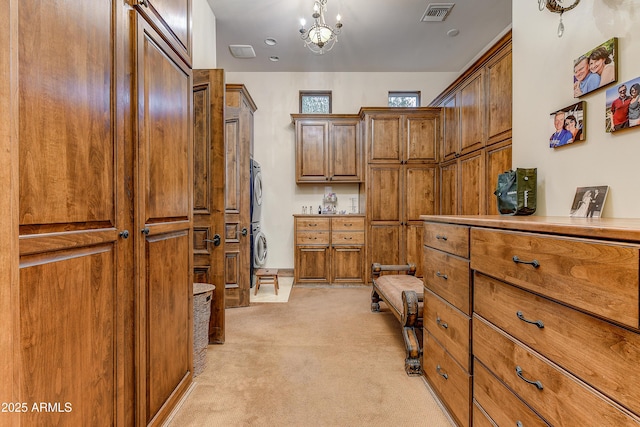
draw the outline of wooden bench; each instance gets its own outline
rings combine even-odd
[[[420,359],[422,352],[423,300],[423,283],[421,279],[415,277],[416,264],[398,265],[382,265],[375,262],[372,266],[372,277],[371,312],[380,312],[380,300],[384,301],[401,324],[406,349],[405,370],[408,375],[417,376],[422,374]],[[396,272],[401,274],[381,274],[384,272]]]

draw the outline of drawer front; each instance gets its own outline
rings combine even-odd
[[[638,247],[601,243],[585,240],[562,238],[515,232],[507,232],[472,228],[471,259],[471,267],[489,275],[573,306],[635,328],[639,327],[639,266],[640,260]],[[537,266],[515,261],[538,262]]]
[[[430,385],[434,388],[449,411],[459,425],[464,426],[470,426],[471,382],[471,376],[458,365],[451,357],[436,341],[431,335],[425,333],[423,369],[425,375]]]
[[[364,245],[364,231],[347,232],[343,231],[333,231],[331,234],[331,239],[332,245]]]
[[[469,258],[469,227],[465,226],[437,223],[424,222],[423,243],[424,245],[466,258]]]
[[[575,426],[596,425],[600,427],[639,426],[640,420],[624,410],[606,397],[540,356],[528,350],[478,316],[473,317],[474,356],[511,389],[534,410],[552,425]],[[517,372],[518,368],[522,369],[519,377]],[[536,381],[539,385],[531,384]]]
[[[611,396],[617,396],[616,400],[636,413],[640,414],[640,355],[640,335],[604,321],[480,274],[476,273],[474,279],[474,311],[497,326],[601,391]],[[537,325],[527,322],[542,322]]]
[[[427,289],[424,293],[423,320],[424,328],[442,345],[463,368],[470,372],[471,368],[470,345],[471,323],[469,317],[428,290]]]
[[[330,230],[330,218],[296,218],[296,230],[301,231]]]
[[[329,231],[320,232],[304,231],[300,231],[296,233],[296,244],[301,245],[328,245],[330,236]]]
[[[365,222],[363,217],[344,218],[340,217],[341,218],[331,218],[331,227],[333,231],[364,231],[365,227]]]
[[[471,304],[470,269],[468,261],[424,246],[423,261],[423,279],[426,287],[469,316],[471,315]]]
[[[496,424],[491,421],[485,413],[478,405],[478,403],[474,401],[473,404],[473,427],[496,427]]]
[[[480,363],[476,360],[474,363],[473,387],[474,399],[498,426],[515,426],[520,425],[530,427],[545,427],[550,426],[509,390],[493,375]],[[474,425],[477,425],[476,420],[474,411]]]

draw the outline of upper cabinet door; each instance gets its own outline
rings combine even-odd
[[[407,114],[405,125],[405,138],[406,144],[404,160],[408,162],[435,162],[437,159],[437,150],[440,140],[440,125],[439,127],[440,116],[439,109],[435,109],[435,111],[418,115]]]
[[[460,109],[461,135],[460,154],[464,154],[485,146],[484,117],[485,106],[484,85],[484,70],[480,70],[471,77],[469,81],[464,84],[460,91],[459,104]]]
[[[403,159],[402,149],[403,133],[403,115],[395,113],[383,113],[381,114],[369,115],[367,118],[367,139],[369,158],[369,162],[376,163],[400,163]]]
[[[297,182],[310,182],[327,181],[329,176],[328,157],[329,124],[327,120],[322,120],[314,121],[310,120],[308,121],[299,121],[296,125],[296,139],[297,161],[296,170]]]
[[[192,0],[131,0],[136,6],[137,10],[168,40],[172,47],[182,58],[189,65],[191,65],[192,45],[192,18],[191,14],[192,6]]]
[[[459,152],[460,137],[459,114],[459,109],[457,103],[458,96],[456,91],[449,98],[444,101],[443,106],[444,137],[443,142],[442,160],[447,160],[455,157]]]
[[[512,119],[512,63],[511,44],[505,51],[498,54],[487,67],[487,87],[488,98],[487,102],[488,124],[488,143],[498,142],[507,139],[511,137]]]
[[[329,177],[331,181],[352,182],[356,182],[361,181],[362,171],[362,157],[359,119],[332,120],[329,125]]]

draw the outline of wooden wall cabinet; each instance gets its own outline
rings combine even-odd
[[[365,236],[364,217],[360,215],[333,215],[329,216],[309,215],[294,215],[295,246],[294,250],[295,262],[294,277],[295,283],[304,284],[364,284],[364,248]]]
[[[1,418],[2,425],[161,425],[191,383],[192,375],[192,306],[193,278],[192,73],[189,61],[175,52],[181,50],[156,22],[181,22],[190,29],[190,2],[182,2],[176,11],[160,6],[130,6],[128,2],[44,2],[29,0],[9,4],[1,20],[8,36],[0,38],[3,68],[11,90],[3,83],[2,109],[11,125],[9,133],[2,124],[3,199],[2,248],[2,272],[7,264],[12,271],[0,292],[3,332],[0,347],[3,379],[2,395],[5,402],[50,402],[70,411],[30,411]],[[183,33],[182,46],[190,46],[190,33]]]
[[[250,201],[250,158],[253,151],[254,129],[253,115],[257,108],[245,86],[240,84],[226,84],[225,109],[225,126],[224,130],[226,153],[225,237],[225,304],[227,308],[249,306],[250,300],[251,276],[251,251],[250,230],[251,224]]]
[[[365,128],[365,137],[368,163],[366,189],[367,217],[367,267],[375,262],[386,264],[403,264],[409,262],[415,263],[417,267],[417,276],[421,278],[422,270],[421,234],[422,226],[419,217],[426,212],[437,212],[438,197],[437,148],[441,145],[440,108],[362,108],[361,114]],[[369,268],[367,270],[367,281],[371,280]]]
[[[363,180],[363,158],[359,117],[354,115],[291,114],[295,128],[296,142],[296,183],[325,183],[329,182],[358,183]]]
[[[498,173],[511,169],[512,66],[511,45],[511,34],[509,33],[493,47],[435,100],[432,105],[441,107],[444,131],[440,161],[440,213],[470,215],[496,213],[494,192]]]

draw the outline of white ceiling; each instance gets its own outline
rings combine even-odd
[[[305,18],[309,27],[314,0],[207,0],[216,16],[217,67],[234,72],[416,72],[459,72],[491,42],[511,25],[512,13],[512,0],[459,0],[447,1],[411,0],[328,0],[326,19],[328,25],[334,26],[337,13],[341,15],[344,26],[334,49],[323,55],[315,55],[304,46],[299,34],[300,18]],[[420,22],[428,4],[454,3],[455,5],[444,22]],[[240,59],[232,57],[229,50],[229,44],[252,45],[256,54],[256,58]],[[274,37],[278,43],[274,46],[267,46],[264,41],[267,37]],[[446,36],[450,29],[460,30],[457,37]],[[270,56],[280,57],[278,62],[269,61]]]

